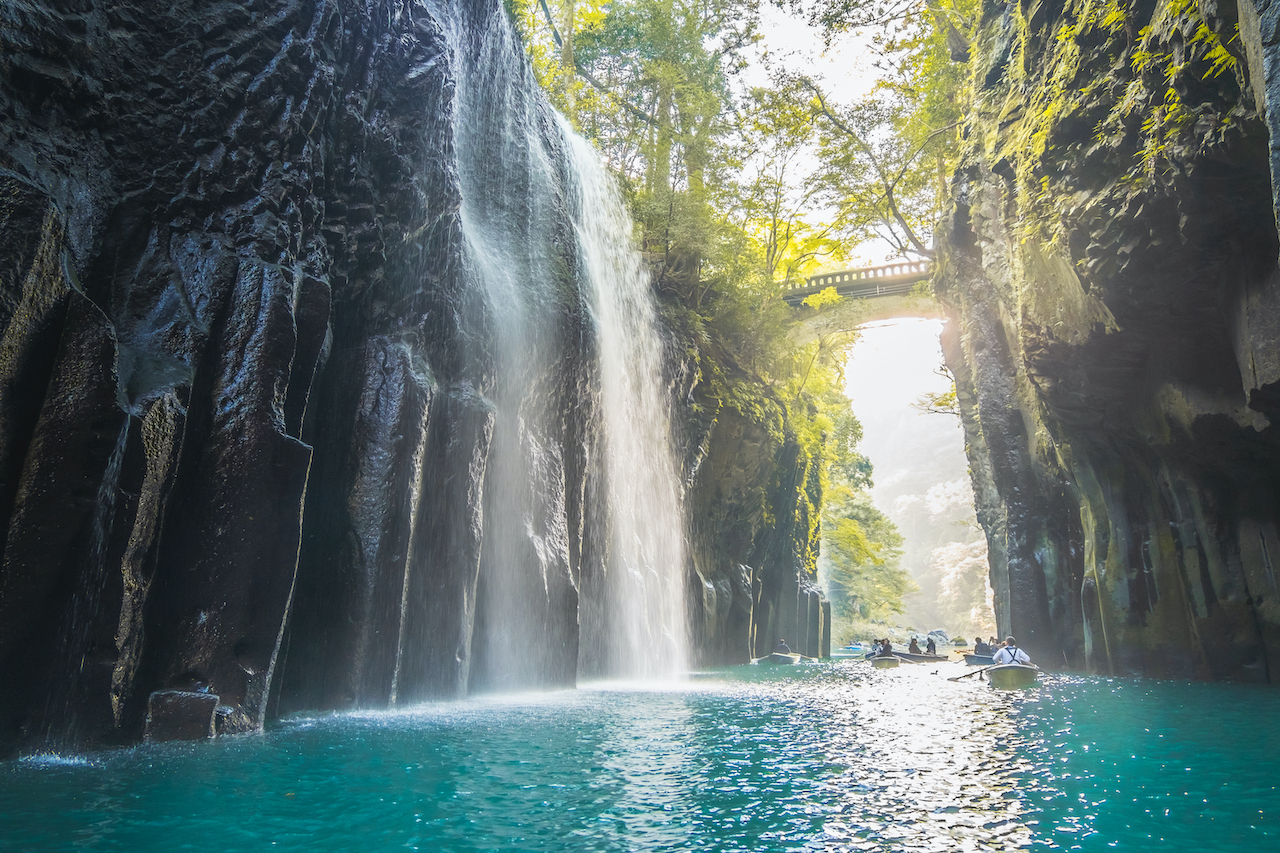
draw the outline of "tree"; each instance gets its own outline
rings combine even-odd
[[[934,413],[951,415],[957,417],[961,416],[955,381],[950,371],[944,364],[936,367],[934,374],[950,380],[950,388],[944,392],[927,392],[919,397],[911,404],[913,408],[926,413]]]
[[[766,277],[785,286],[800,279],[823,259],[840,255],[841,245],[832,238],[830,226],[812,224],[821,186],[816,174],[817,130],[806,96],[795,79],[779,73],[773,75],[772,86],[750,88],[737,114],[735,142],[740,175],[730,198],[729,216],[760,245]]]
[[[959,93],[964,83],[963,68],[955,63],[968,58],[968,33],[974,26],[975,0],[931,0],[924,2],[825,0],[809,3],[798,1],[792,6],[803,10],[829,41],[855,30],[875,53],[881,75],[869,97],[853,103],[837,103],[818,81],[796,73],[793,86],[807,94],[813,115],[820,119],[822,188],[817,198],[838,211],[833,232],[850,246],[883,240],[900,256],[932,257],[931,232],[946,194],[946,181],[956,162],[961,120]]]
[[[904,611],[904,597],[915,589],[915,584],[899,564],[903,540],[893,523],[872,504],[869,492],[839,484],[832,487],[834,493],[826,499],[823,511],[823,553],[827,593],[832,602],[834,618],[844,622],[883,621]]]

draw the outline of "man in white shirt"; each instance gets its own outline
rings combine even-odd
[[[1030,658],[1026,653],[1017,647],[1014,637],[1010,636],[1006,638],[1005,646],[996,651],[993,657],[993,663],[996,665],[1013,663],[1030,664]]]

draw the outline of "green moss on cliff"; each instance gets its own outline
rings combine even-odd
[[[1117,243],[1111,226],[1118,212],[1139,216],[1145,197],[1174,192],[1188,162],[1231,145],[1256,117],[1251,100],[1241,97],[1247,86],[1237,23],[1214,20],[1219,32],[1211,28],[1194,0],[1162,0],[1153,7],[1145,3],[1122,4],[1114,0],[1070,0],[1059,9],[1039,1],[1009,6],[998,19],[989,7],[987,25],[980,30],[969,95],[971,148],[1010,182],[1020,215],[1017,237],[1072,250],[1085,278],[1097,270],[1081,245],[1067,246],[1068,234],[1079,240],[1083,222],[1099,244],[1095,258]]]

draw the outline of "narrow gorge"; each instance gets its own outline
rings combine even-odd
[[[615,679],[669,679],[694,668],[746,663],[783,637],[806,656],[830,654],[831,606],[815,583],[824,482],[822,462],[788,419],[804,404],[744,367],[690,307],[661,292],[611,175],[540,90],[520,37],[499,0],[254,0],[243,4],[10,0],[0,15],[0,756],[252,731],[293,712],[382,708]],[[1280,6],[1265,0],[1079,0],[982,3],[951,54],[966,70],[962,154],[936,240],[933,289],[950,317],[942,345],[956,384],[979,520],[987,536],[998,623],[1049,669],[1264,683],[1280,678],[1280,267]]]
[[[815,657],[829,646],[829,607],[806,573],[816,547],[817,468],[789,434],[784,407],[759,388],[749,410],[712,391],[754,382],[656,301],[611,179],[539,91],[501,4],[493,2],[278,0],[214,4],[19,0],[5,5],[0,37],[0,453],[0,754],[250,731],[291,710],[381,708],[483,692],[570,686],[582,679],[673,676],[693,665],[745,662],[783,635]]]

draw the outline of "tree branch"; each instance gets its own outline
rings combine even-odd
[[[820,89],[808,79],[801,78],[799,82],[814,94],[818,102],[820,110],[835,127],[850,137],[864,151],[878,175],[884,191],[885,202],[894,220],[905,233],[907,239],[918,254],[931,259],[935,253],[924,245],[901,213],[894,196],[894,187],[897,179],[891,182],[880,161],[871,147],[862,137],[834,114],[828,106]]]

